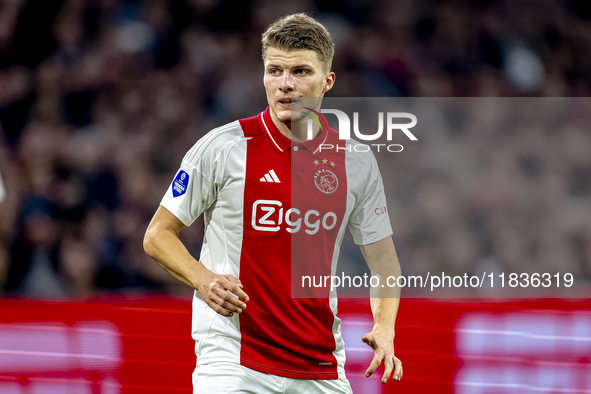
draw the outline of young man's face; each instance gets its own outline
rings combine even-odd
[[[323,65],[315,51],[311,50],[293,50],[287,51],[271,47],[267,51],[264,63],[265,68],[264,79],[264,84],[272,116],[281,122],[290,123],[292,114],[292,105],[299,97],[321,97],[332,88],[335,78],[334,73],[324,70]]]

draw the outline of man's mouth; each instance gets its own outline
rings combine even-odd
[[[294,97],[286,97],[278,100],[279,103],[284,104],[290,104],[298,101],[298,98]]]

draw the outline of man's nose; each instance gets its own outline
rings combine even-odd
[[[279,89],[281,91],[284,93],[292,91],[295,89],[293,75],[290,74],[292,73],[284,73],[282,77]]]

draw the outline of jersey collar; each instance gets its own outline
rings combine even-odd
[[[310,110],[317,118],[321,124],[321,130],[319,134],[313,139],[299,144],[304,146],[307,150],[314,154],[316,154],[320,148],[321,145],[325,143],[328,137],[329,129],[326,119],[323,115],[316,111]]]
[[[289,150],[292,146],[292,141],[278,130],[271,119],[270,112],[270,107],[267,107],[265,111],[258,115],[258,119],[262,130],[275,150],[279,153]],[[320,120],[322,125],[320,134],[313,139],[302,143],[293,142],[293,146],[297,145],[305,147],[306,149],[315,154],[319,150],[320,146],[326,142],[328,135],[328,125],[324,116],[317,112],[313,111]]]
[[[276,127],[272,121],[270,114],[270,107],[267,107],[265,111],[259,114],[259,122],[262,130],[275,150],[276,150],[280,153],[287,150],[291,149],[291,140],[282,134]]]

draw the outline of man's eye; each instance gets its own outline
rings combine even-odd
[[[280,70],[278,69],[271,69],[270,68],[269,73],[273,75],[278,75],[280,74]]]
[[[293,72],[296,74],[307,74],[308,72],[308,70],[302,69],[298,69]]]

